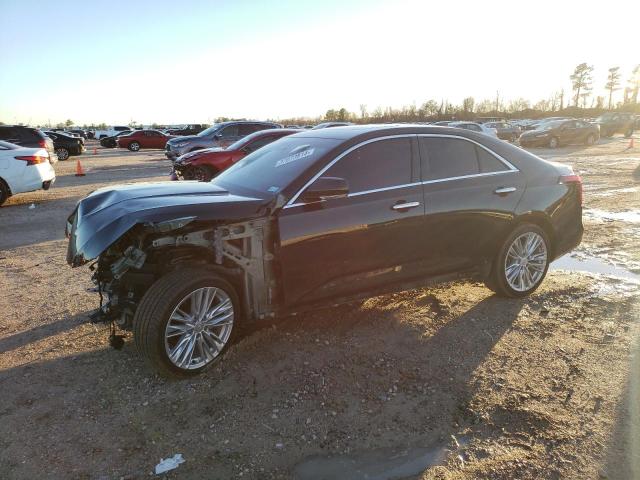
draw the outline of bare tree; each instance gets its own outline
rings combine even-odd
[[[640,64],[633,69],[632,74],[628,82],[629,102],[636,104],[638,103],[638,96],[640,89]]]
[[[605,86],[609,93],[608,109],[611,110],[612,108],[612,98],[613,92],[619,90],[620,81],[621,75],[619,72],[619,67],[613,67],[608,70],[609,72],[606,85]]]
[[[574,73],[570,77],[575,94],[574,99],[575,106],[578,107],[581,96],[586,103],[586,98],[590,94],[593,68],[586,63],[582,63],[575,67]]]
[[[474,111],[474,107],[475,101],[473,97],[467,97],[463,99],[463,111],[466,112],[471,113]]]
[[[367,106],[364,104],[360,104],[360,108],[361,118],[363,119],[367,117]]]

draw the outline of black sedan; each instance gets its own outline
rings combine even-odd
[[[106,148],[116,148],[117,146],[117,141],[119,136],[123,135],[127,135],[132,133],[132,131],[120,131],[115,135],[107,137],[104,137],[99,140],[100,145]]]
[[[545,147],[556,148],[562,145],[578,144],[593,145],[600,137],[600,130],[598,125],[579,120],[554,120],[542,122],[533,130],[527,131],[522,134],[519,139],[520,145],[524,147]]]
[[[45,131],[44,134],[51,138],[54,144],[54,148],[59,160],[63,161],[68,159],[70,155],[81,155],[86,149],[84,145],[84,138],[71,136],[58,131],[53,132],[51,131]]]
[[[430,281],[470,278],[483,280],[490,289],[505,297],[523,297],[541,285],[551,261],[579,244],[582,236],[582,183],[569,166],[551,163],[496,138],[461,129],[417,126],[353,126],[301,132],[281,139],[246,156],[210,182],[164,182],[102,188],[79,202],[67,221],[68,262],[76,267],[98,258],[93,278],[105,300],[95,318],[133,330],[138,349],[155,369],[167,376],[190,376],[213,364],[228,347],[240,325],[390,291],[405,289]]]

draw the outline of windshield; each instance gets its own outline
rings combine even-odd
[[[208,136],[208,135],[213,133],[219,129],[220,128],[220,124],[213,124],[212,126],[204,130],[197,134],[197,136]]]
[[[292,136],[283,138],[260,149],[250,154],[215,178],[213,182],[222,186],[238,186],[262,193],[275,195],[301,174],[323,155],[338,144],[341,140],[331,139],[298,137]]]

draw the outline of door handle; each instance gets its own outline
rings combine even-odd
[[[505,195],[513,192],[517,190],[516,189],[515,187],[498,187],[494,192],[495,194],[500,195]]]
[[[420,206],[420,202],[408,202],[406,203],[398,203],[392,206],[392,209],[397,210],[406,210]]]

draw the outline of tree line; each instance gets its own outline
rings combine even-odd
[[[608,69],[607,83],[603,86],[607,96],[592,96],[594,67],[585,63],[578,64],[569,77],[571,81],[572,89],[570,97],[562,89],[543,99],[533,103],[523,97],[505,101],[497,91],[495,98],[477,101],[471,96],[463,99],[462,104],[457,105],[444,98],[439,101],[432,99],[426,101],[420,106],[413,104],[399,108],[387,107],[378,107],[370,111],[366,105],[361,104],[357,113],[351,112],[344,108],[330,109],[324,115],[313,118],[299,117],[280,119],[281,124],[301,124],[325,121],[348,121],[356,123],[421,122],[456,119],[461,120],[473,120],[480,116],[537,119],[550,116],[591,117],[597,116],[607,111],[622,111],[640,114],[640,105],[638,101],[640,86],[640,64],[634,68],[625,86],[622,99],[614,103],[614,93],[622,89],[622,77],[619,71],[621,67],[612,67]]]

